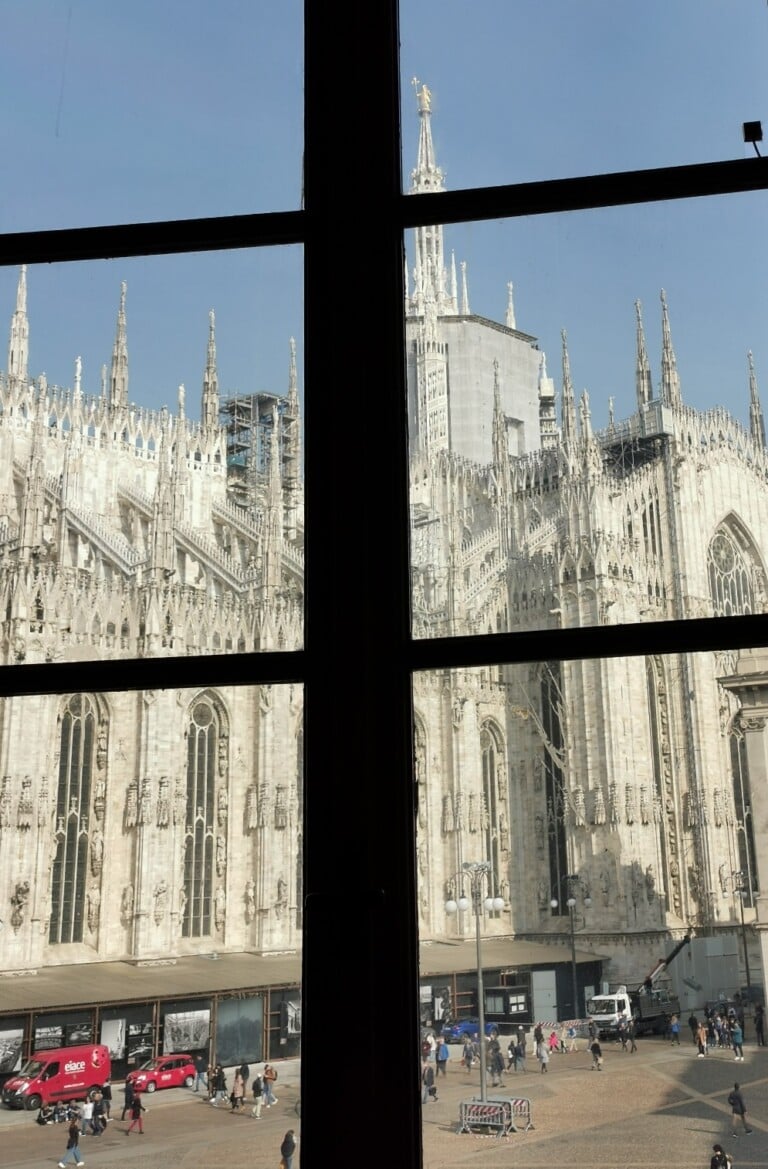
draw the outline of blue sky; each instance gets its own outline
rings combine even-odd
[[[133,0],[129,6],[94,0],[5,0],[0,55],[0,99],[15,115],[0,128],[6,176],[0,201],[0,231],[297,207],[299,195],[302,139],[301,0],[255,5],[244,0]],[[741,139],[742,121],[768,117],[768,5],[762,0],[546,0],[407,0],[401,9],[405,184],[415,160],[418,120],[410,78],[416,75],[431,86],[435,145],[449,188],[751,156]],[[746,350],[752,348],[768,407],[768,297],[765,284],[766,198],[752,196],[446,229],[446,241],[468,265],[471,309],[503,320],[508,279],[515,282],[518,327],[539,336],[553,374],[559,376],[559,333],[567,328],[575,386],[589,388],[596,424],[604,421],[609,394],[620,417],[634,400],[634,299],[642,300],[652,363],[659,367],[659,289],[666,288],[684,397],[694,405],[726,404],[746,418]],[[210,308],[216,309],[220,375],[225,390],[285,389],[290,335],[301,339],[301,250],[61,266],[30,271],[31,370],[70,385],[75,356],[82,355],[85,389],[98,392],[100,365],[110,359],[120,281],[127,279],[131,398],[144,405],[174,404],[178,382],[186,383],[188,412],[196,415]],[[0,338],[12,308],[17,273],[0,269]]]

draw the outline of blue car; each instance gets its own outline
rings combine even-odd
[[[443,1026],[441,1034],[447,1043],[463,1043],[467,1037],[474,1038],[479,1034],[479,1017],[465,1017]],[[497,1024],[490,1022],[485,1022],[485,1037],[497,1037],[499,1033]]]

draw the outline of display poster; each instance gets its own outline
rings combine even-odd
[[[124,1060],[126,1051],[126,1021],[123,1017],[114,1019],[102,1020],[101,1031],[101,1043],[109,1048],[111,1061]]]
[[[22,1061],[23,1039],[23,1033],[22,1029],[0,1031],[0,1074],[5,1074],[20,1070]]]
[[[164,1017],[163,1042],[163,1054],[169,1054],[176,1052],[187,1053],[209,1048],[210,1008],[197,1010],[174,1013],[166,1013]]]

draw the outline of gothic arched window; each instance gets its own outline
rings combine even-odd
[[[727,528],[721,527],[716,533],[709,546],[707,559],[710,593],[715,616],[726,616],[750,613],[754,611],[754,595],[750,566],[742,551]]]
[[[51,914],[49,926],[49,941],[53,944],[83,942],[91,806],[98,718],[95,704],[89,696],[77,693],[67,700],[59,719],[59,760],[56,799],[55,852],[51,876]]]
[[[482,775],[481,829],[483,841],[483,859],[490,861],[491,867],[489,896],[494,897],[500,896],[502,881],[507,886],[507,874],[502,871],[502,841],[501,836],[504,826],[502,807],[504,792],[499,790],[499,772],[503,757],[501,736],[498,728],[487,722],[481,729]],[[489,917],[499,917],[499,911],[489,912]]]
[[[555,915],[566,915],[569,892],[567,880],[568,872],[565,813],[566,806],[564,773],[558,761],[564,758],[564,740],[562,690],[562,671],[559,661],[545,664],[541,677],[541,718],[546,744],[543,759],[546,800],[550,895],[558,904],[552,909]]]
[[[215,874],[223,888],[226,871],[226,827],[219,827],[217,837],[217,774],[221,736],[221,716],[210,696],[203,695],[196,700],[191,709],[187,732],[187,790],[183,871],[184,886],[182,932],[183,937],[200,937],[212,934],[215,925],[212,915]]]

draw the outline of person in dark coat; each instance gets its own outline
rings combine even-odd
[[[747,1134],[752,1133],[752,1129],[747,1125],[746,1117],[747,1111],[744,1099],[740,1089],[740,1084],[736,1082],[733,1089],[728,1096],[727,1101],[731,1108],[732,1112],[732,1137],[736,1138],[738,1135],[736,1131],[738,1119],[740,1119],[744,1130]]]
[[[710,1169],[728,1169],[732,1162],[730,1156],[725,1153],[720,1143],[713,1144],[713,1155],[710,1164]]]
[[[434,1069],[429,1062],[425,1060],[422,1065],[422,1103],[426,1103],[430,1097],[435,1101],[438,1099],[435,1084],[435,1074]]]
[[[104,1083],[102,1089],[102,1095],[104,1103],[104,1114],[107,1122],[111,1119],[112,1092],[111,1082],[109,1078]]]
[[[142,1113],[146,1111],[141,1102],[140,1095],[135,1093],[131,1107],[131,1121],[126,1132],[128,1136],[135,1126],[138,1126],[138,1131],[140,1135],[144,1135],[143,1122]]]
[[[125,1098],[121,1116],[121,1120],[125,1120],[126,1112],[130,1112],[135,1095],[133,1084],[130,1080],[127,1080],[124,1087]]]
[[[80,1126],[78,1117],[73,1117],[69,1123],[68,1129],[67,1150],[63,1158],[59,1163],[59,1169],[64,1169],[67,1162],[71,1159],[77,1166],[82,1167],[84,1164],[79,1146],[80,1132]]]
[[[765,1046],[764,1028],[765,1026],[765,1013],[762,1004],[757,1004],[755,1008],[754,1018],[757,1046]]]
[[[280,1152],[284,1169],[293,1169],[293,1159],[296,1149],[295,1131],[291,1129],[286,1132],[280,1147]]]

